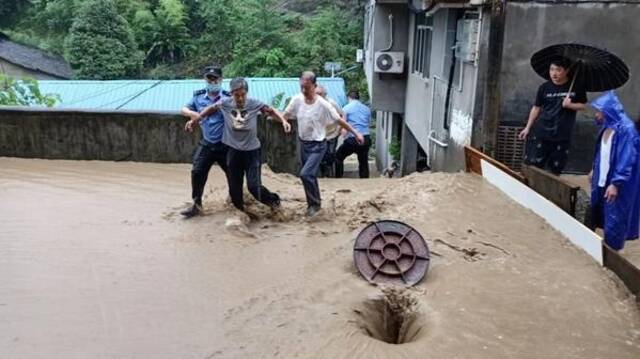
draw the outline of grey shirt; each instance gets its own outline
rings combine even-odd
[[[244,108],[241,109],[237,108],[235,101],[233,97],[224,98],[218,102],[219,108],[224,117],[225,123],[222,142],[233,149],[247,151],[258,149],[261,145],[257,135],[257,117],[268,106],[261,101],[253,98],[247,98]]]

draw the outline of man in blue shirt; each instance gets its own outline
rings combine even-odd
[[[181,113],[190,119],[185,128],[189,133],[194,128],[189,123],[199,123],[201,129],[202,137],[193,156],[193,165],[191,173],[192,192],[193,206],[181,212],[184,217],[189,218],[202,213],[202,198],[209,171],[214,163],[218,164],[227,176],[227,168],[226,161],[227,147],[221,142],[224,128],[224,117],[219,111],[203,118],[199,114],[204,108],[217,102],[222,99],[231,96],[221,89],[222,79],[222,69],[217,66],[209,66],[204,69],[205,88],[194,92],[192,99],[182,108]]]
[[[369,169],[368,156],[371,145],[369,126],[371,118],[371,110],[359,100],[360,98],[358,91],[353,90],[348,93],[348,99],[349,103],[342,109],[344,113],[347,121],[356,131],[364,136],[364,144],[358,144],[355,137],[350,133],[343,143],[338,149],[336,153],[336,178],[342,178],[344,171],[344,159],[354,153],[357,154],[359,165],[359,178],[369,178]]]

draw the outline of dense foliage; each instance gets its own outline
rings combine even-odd
[[[323,68],[325,62],[341,62],[343,69],[354,67],[354,70],[339,75],[346,78],[349,86],[365,90],[362,71],[355,62],[356,49],[362,47],[362,16],[364,0],[325,1],[265,0],[0,0],[0,15],[8,11],[12,16],[0,16],[0,28],[15,41],[26,43],[64,56],[72,65],[78,78],[85,79],[142,78],[194,78],[203,66],[215,63],[224,65],[227,77],[240,75],[257,77],[296,76],[302,71],[309,69],[323,76],[329,75]]]
[[[28,79],[16,80],[4,74],[0,74],[0,106],[25,106],[38,105],[51,107],[60,101],[59,96],[51,94],[43,94],[40,90],[37,81],[34,79]]]

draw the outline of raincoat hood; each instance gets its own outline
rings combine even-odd
[[[614,91],[609,91],[591,102],[591,106],[595,109],[603,113],[605,117],[604,128],[611,128],[615,127],[623,122],[625,118],[628,118],[624,111],[623,105],[622,104]]]

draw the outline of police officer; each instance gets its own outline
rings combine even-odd
[[[218,66],[209,66],[204,69],[205,88],[194,92],[192,99],[181,109],[181,113],[190,119],[185,126],[185,131],[192,132],[195,124],[199,123],[201,129],[202,137],[193,156],[193,164],[191,175],[193,205],[180,213],[187,219],[202,213],[202,198],[209,171],[213,164],[217,163],[227,176],[227,168],[226,161],[227,147],[221,142],[224,128],[224,119],[222,113],[218,111],[201,119],[199,112],[222,99],[231,95],[227,92],[222,90],[222,69]]]

